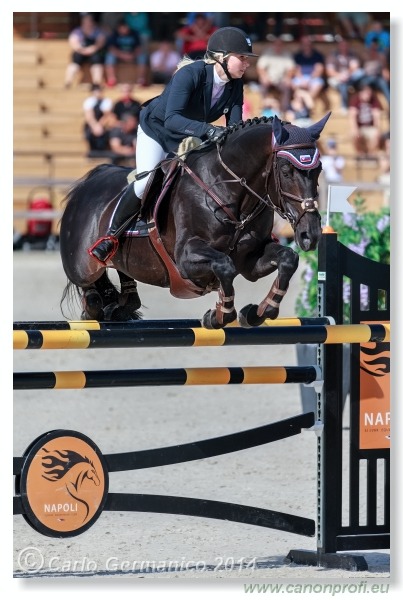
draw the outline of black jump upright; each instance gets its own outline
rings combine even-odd
[[[343,353],[342,344],[318,345],[318,364],[323,365],[324,385],[322,393],[318,395],[317,413],[324,426],[322,434],[318,438],[317,469],[317,550],[312,552],[303,550],[291,550],[288,557],[294,563],[352,570],[367,570],[368,566],[364,556],[357,554],[347,554],[346,551],[390,549],[390,448],[360,449],[360,344],[350,344],[350,402],[348,420],[344,414],[344,423],[349,422],[348,441],[343,451],[343,406],[342,383]],[[350,324],[375,321],[390,321],[390,266],[372,261],[355,253],[339,242],[335,232],[322,235],[318,251],[318,302],[319,314],[334,317],[336,324],[343,324],[343,286],[350,284]],[[382,342],[377,344],[373,354],[389,350],[389,343]],[[362,301],[363,285],[368,295],[368,302],[364,307]],[[343,473],[343,461],[349,465],[348,474]],[[385,371],[389,372],[389,358],[385,364]],[[378,506],[378,497],[383,497],[382,506]],[[344,430],[344,442],[348,434]]]

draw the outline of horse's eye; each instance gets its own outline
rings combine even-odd
[[[286,164],[285,164],[281,166],[281,171],[283,175],[288,176],[291,174],[291,169],[290,165]]]

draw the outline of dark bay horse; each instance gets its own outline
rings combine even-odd
[[[120,280],[120,291],[108,278],[107,269],[88,254],[88,248],[105,233],[118,196],[127,183],[128,168],[100,164],[75,184],[68,194],[60,229],[60,245],[62,262],[68,281],[61,301],[71,298],[74,289],[79,294],[83,308],[82,318],[101,320],[129,320],[139,318],[140,301],[136,281],[170,289],[173,295],[184,298],[194,297],[218,290],[217,306],[203,316],[203,326],[210,328],[219,328],[237,319],[233,281],[238,274],[253,282],[277,270],[278,274],[267,295],[258,305],[252,303],[240,311],[239,320],[243,327],[260,325],[266,318],[277,319],[280,304],[298,265],[298,255],[289,247],[280,245],[271,235],[275,212],[290,223],[295,233],[295,241],[303,251],[315,250],[321,235],[321,222],[317,201],[318,176],[322,168],[316,143],[329,117],[329,112],[323,119],[307,128],[300,128],[277,118],[254,118],[229,128],[224,141],[190,152],[185,160],[179,159],[180,168],[164,198],[158,200],[159,208],[152,215],[157,226],[153,228],[154,236],[136,237],[121,236],[118,250],[107,266],[117,270]]]

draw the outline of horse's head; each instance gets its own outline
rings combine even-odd
[[[276,211],[290,223],[295,233],[295,240],[302,250],[306,251],[315,249],[321,235],[321,219],[318,209],[318,180],[321,169],[320,157],[316,142],[330,115],[329,113],[317,123],[307,128],[301,128],[291,124],[281,122],[278,118],[274,117],[272,129],[272,169],[274,173],[277,199],[272,202]]]

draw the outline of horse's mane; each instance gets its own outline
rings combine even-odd
[[[259,117],[256,117],[245,120],[240,121],[233,125],[227,127],[227,132],[225,138],[226,139],[227,137],[243,131],[257,125],[268,124],[272,125],[273,119],[272,115],[269,117],[263,116]],[[290,124],[290,122],[286,121],[281,121],[281,125]]]
[[[263,116],[261,117],[256,117],[245,120],[242,120],[235,124],[226,127],[226,134],[223,138],[221,143],[225,145],[226,140],[232,141],[232,137],[237,138],[239,134],[243,134],[247,130],[258,125],[267,124],[271,124],[273,120],[273,117],[267,117]]]
[[[274,117],[261,116],[263,117],[254,117],[246,120],[242,120],[235,124],[227,127],[228,133],[232,133],[239,130],[250,126],[269,123],[272,123]]]

